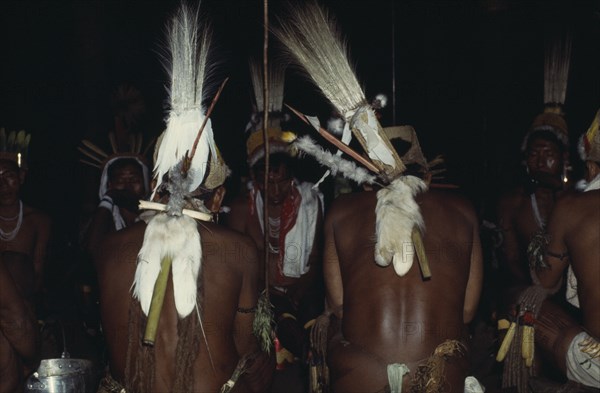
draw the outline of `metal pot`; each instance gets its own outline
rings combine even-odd
[[[42,360],[37,370],[26,380],[25,389],[25,393],[69,393],[92,392],[96,390],[96,380],[92,362],[88,360],[82,359],[59,358],[57,359],[48,359]]]

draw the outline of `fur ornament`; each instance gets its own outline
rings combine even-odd
[[[308,136],[304,136],[297,139],[294,144],[297,149],[313,157],[322,165],[328,168],[334,176],[339,173],[346,178],[354,181],[359,185],[364,183],[373,184],[376,182],[376,177],[372,175],[365,169],[356,165],[354,162],[344,159],[325,150],[321,147],[313,140]]]
[[[177,216],[171,216],[164,213],[159,213],[149,222],[144,235],[143,245],[138,255],[138,264],[132,289],[134,298],[138,300],[145,315],[148,315],[155,283],[160,271],[161,262],[164,256],[169,256],[173,257],[172,270],[175,302],[179,317],[183,318],[190,314],[196,305],[197,281],[200,270],[202,252],[200,238],[195,220],[185,215]]]
[[[412,176],[403,176],[398,178],[377,193],[376,218],[376,231],[375,262],[381,266],[388,266],[393,262],[395,273],[402,277],[409,271],[413,263],[415,253],[412,238],[412,231],[415,226],[424,232],[424,222],[419,207],[414,198],[418,193],[426,191],[427,185],[419,178]]]

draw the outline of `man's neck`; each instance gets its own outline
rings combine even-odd
[[[20,209],[20,202],[21,201],[17,200],[12,204],[0,205],[0,217],[7,218],[12,218],[18,214]]]

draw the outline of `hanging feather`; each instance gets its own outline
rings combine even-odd
[[[376,231],[375,262],[381,266],[387,266],[392,263],[396,272],[399,276],[404,276],[412,266],[415,253],[412,237],[413,229],[417,228],[424,233],[424,223],[419,206],[414,199],[415,195],[426,190],[428,186],[420,179],[413,176],[404,176],[395,180],[388,186],[378,191],[377,195],[376,216]]]

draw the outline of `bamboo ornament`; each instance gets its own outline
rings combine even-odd
[[[172,258],[169,256],[164,256],[161,262],[161,270],[155,283],[149,312],[144,335],[143,342],[145,345],[154,346],[157,330],[159,320],[164,301],[167,284],[172,262]]]
[[[418,227],[415,226],[412,231],[412,239],[415,251],[417,258],[421,271],[422,276],[424,280],[431,278],[431,273],[430,268],[424,246],[421,232]]]

